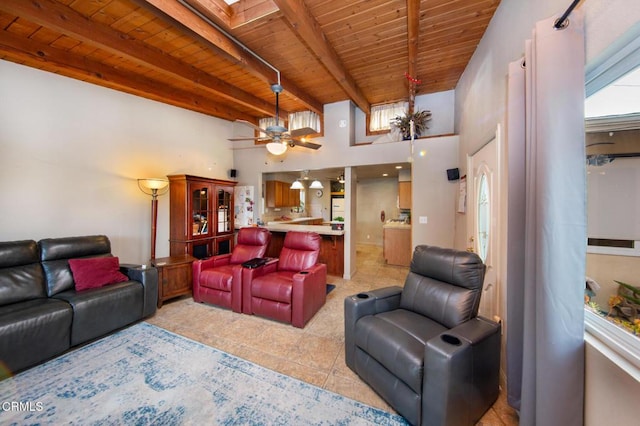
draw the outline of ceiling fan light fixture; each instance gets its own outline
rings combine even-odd
[[[309,188],[314,189],[322,189],[324,188],[322,184],[319,180],[318,181],[317,179],[313,181],[309,187]]]
[[[281,155],[287,150],[287,146],[285,143],[279,142],[271,142],[266,144],[267,151],[274,155]]]
[[[297,178],[292,184],[290,188],[291,189],[304,189],[304,187],[302,183]]]

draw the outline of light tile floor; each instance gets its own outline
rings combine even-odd
[[[373,245],[357,246],[357,272],[351,280],[330,276],[327,281],[337,286],[328,296],[326,304],[302,330],[289,325],[258,317],[235,313],[229,310],[210,305],[195,303],[192,298],[187,296],[166,302],[148,322],[176,333],[282,373],[378,408],[393,411],[387,404],[346,366],[344,359],[344,341],[343,302],[346,297],[360,292],[391,285],[403,285],[408,268],[384,264],[381,248]],[[506,403],[504,392],[501,392],[499,399],[477,425],[518,425],[517,415]]]

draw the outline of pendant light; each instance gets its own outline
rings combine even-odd
[[[314,189],[323,189],[323,187],[322,183],[318,180],[317,179],[313,181],[309,187],[309,188]]]
[[[292,184],[290,188],[291,189],[304,189],[304,187],[302,183],[297,178]]]

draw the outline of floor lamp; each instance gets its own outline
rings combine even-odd
[[[156,239],[157,217],[157,206],[158,202],[157,197],[164,194],[168,191],[168,180],[164,179],[150,178],[145,179],[138,179],[138,185],[141,191],[146,194],[152,196],[151,209],[151,260],[155,260]]]

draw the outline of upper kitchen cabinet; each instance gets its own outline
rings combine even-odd
[[[206,258],[214,255],[230,253],[233,248],[233,195],[236,182],[205,178],[187,175],[168,176],[170,183],[170,256],[188,254],[198,258]]]
[[[398,190],[399,206],[398,204],[399,209],[411,209],[411,189],[412,181],[399,181],[398,184]]]
[[[298,207],[300,204],[300,189],[290,189],[291,183],[280,181],[270,180],[265,182],[265,193],[266,207],[270,208],[287,207]]]

